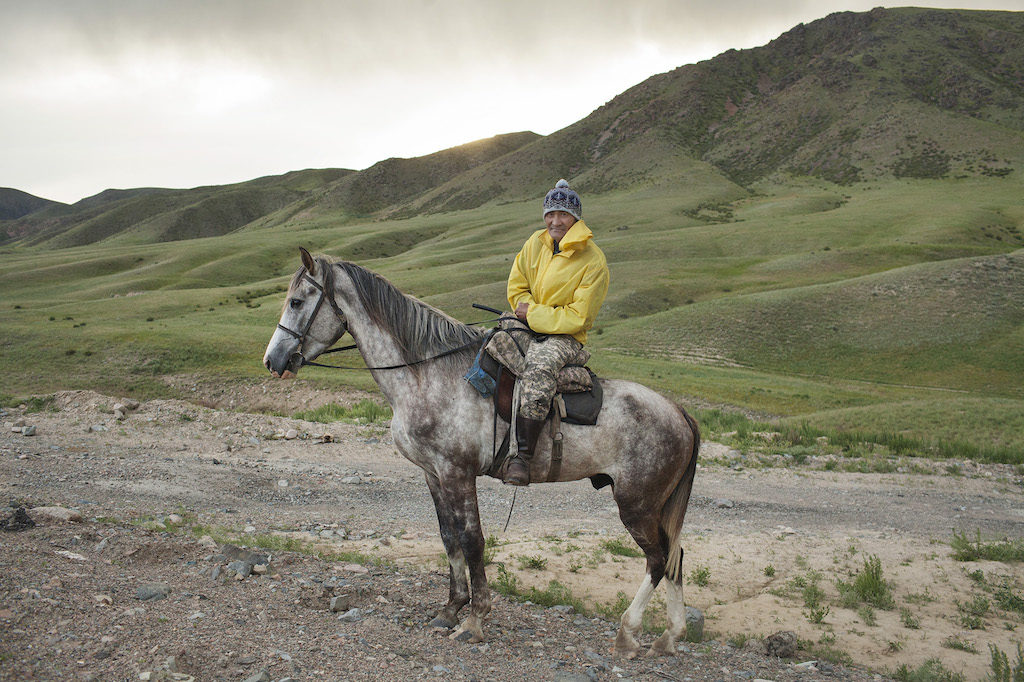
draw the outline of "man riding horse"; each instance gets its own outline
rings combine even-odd
[[[537,334],[526,353],[526,368],[521,377],[521,401],[516,418],[517,452],[510,460],[504,478],[506,484],[524,486],[530,483],[530,463],[555,395],[558,372],[580,351],[608,291],[609,271],[604,254],[593,240],[593,234],[582,219],[581,199],[563,178],[544,197],[543,216],[546,228],[533,233],[517,255],[508,279],[507,298],[516,316]]]

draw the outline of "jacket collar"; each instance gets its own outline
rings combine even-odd
[[[593,238],[593,234],[582,219],[576,221],[560,241],[559,246],[559,251],[562,252],[580,250],[585,246],[587,241]],[[541,240],[550,248],[554,248],[554,242],[549,233],[544,229],[541,235]]]

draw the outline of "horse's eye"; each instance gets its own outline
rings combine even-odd
[[[302,299],[292,298],[289,303],[292,309],[299,309],[303,304]]]

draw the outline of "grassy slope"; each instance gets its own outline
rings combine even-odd
[[[542,139],[524,133],[475,143],[418,159],[389,160],[363,172],[305,171],[224,188],[111,192],[80,203],[88,219],[63,236],[69,245],[108,235],[104,243],[42,252],[21,244],[0,254],[0,360],[9,368],[2,391],[21,394],[69,385],[150,393],[166,392],[160,374],[189,372],[255,376],[300,245],[375,268],[406,290],[465,320],[480,319],[471,302],[502,305],[510,258],[539,222],[537,199],[565,169],[586,198],[586,216],[611,264],[613,285],[593,335],[594,367],[606,375],[639,379],[671,394],[829,427],[907,432],[911,436],[963,439],[965,433],[1023,453],[1024,298],[1023,109],[1018,57],[1024,56],[1024,14],[903,10],[838,15],[792,30],[765,48],[736,52],[654,77],[612,100],[582,121]],[[307,369],[323,383],[366,382],[365,377]],[[39,211],[57,224],[68,206]],[[142,243],[174,236],[204,237],[169,243]]]
[[[677,396],[794,418],[823,427],[893,430],[917,437],[977,435],[985,441],[1024,450],[1018,415],[1024,412],[1020,377],[1024,375],[1024,261],[1020,180],[1013,176],[986,180],[903,181],[844,189],[816,181],[759,189],[757,194],[695,214],[693,197],[635,191],[601,195],[588,202],[587,216],[612,264],[613,286],[593,336],[594,367],[605,375],[633,378]],[[20,251],[0,255],[2,364],[19,370],[6,376],[4,393],[24,394],[71,386],[150,395],[167,392],[159,375],[195,372],[237,377],[260,376],[259,359],[277,318],[286,280],[297,265],[297,245],[355,260],[387,275],[400,287],[465,320],[481,319],[470,303],[502,304],[509,259],[536,224],[534,201],[388,222],[337,225],[328,214],[292,230],[257,230],[170,244],[89,246],[48,252]],[[322,370],[305,370],[329,386],[352,380],[365,388],[367,378]]]

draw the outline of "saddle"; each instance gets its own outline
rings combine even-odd
[[[516,381],[525,368],[526,347],[537,335],[518,319],[502,316],[498,327],[487,334],[474,361],[464,378],[485,397],[493,397],[495,426],[499,417],[511,425]],[[582,347],[580,353],[560,371],[553,404],[545,420],[550,420],[552,441],[551,456],[547,480],[553,481],[558,479],[562,461],[562,443],[561,422],[582,425],[596,425],[603,401],[603,389],[595,374],[584,365],[591,355]],[[486,474],[499,478],[510,451],[511,427],[494,454],[494,460]],[[594,482],[595,488],[607,484]]]
[[[525,354],[530,342],[538,335],[517,319],[503,316],[497,328],[488,333],[476,358],[465,379],[486,397],[492,397],[497,415],[507,423],[511,423],[512,404],[515,382],[525,369]],[[577,357],[573,359],[559,372],[556,397],[547,418],[555,417],[554,411],[558,410],[558,418],[567,423],[581,425],[596,425],[603,400],[603,390],[596,376],[585,364],[590,357],[590,352],[582,348]]]

